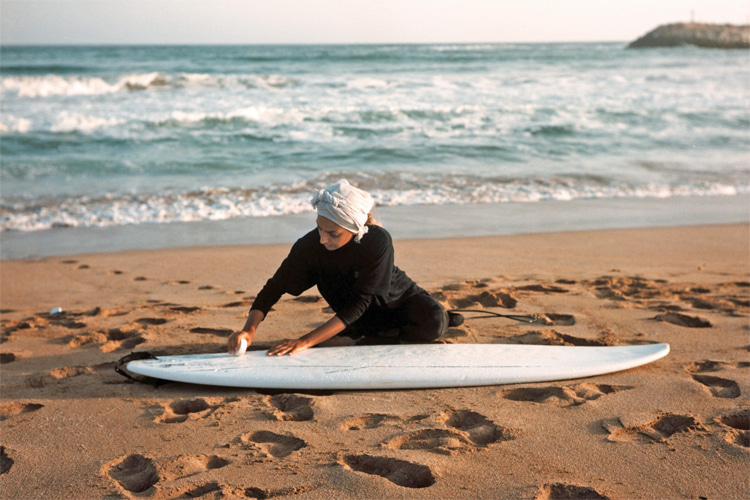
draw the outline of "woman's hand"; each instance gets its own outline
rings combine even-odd
[[[242,339],[246,340],[248,346],[251,344],[255,333],[255,328],[253,328],[249,331],[238,331],[233,333],[228,340],[228,344],[227,348],[229,354],[235,354],[240,347],[240,344]]]
[[[250,310],[247,320],[242,330],[233,333],[230,337],[228,341],[227,349],[230,354],[234,355],[240,347],[240,343],[242,339],[246,340],[248,347],[252,342],[258,326],[264,319],[264,314],[257,310]]]
[[[344,330],[346,326],[336,315],[325,323],[311,332],[299,339],[283,341],[272,348],[266,354],[272,356],[292,355],[314,346],[334,336]]]
[[[304,337],[299,339],[284,341],[271,348],[266,354],[270,356],[275,356],[292,355],[302,351],[310,347],[310,346]]]

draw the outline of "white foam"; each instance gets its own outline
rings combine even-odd
[[[170,75],[161,72],[139,73],[123,75],[111,80],[98,76],[63,76],[55,75],[33,76],[10,76],[2,78],[2,92],[25,98],[40,98],[56,96],[89,96],[172,87],[180,88],[193,87],[209,87],[224,88],[228,87],[280,89],[296,84],[297,80],[279,75],[212,75],[197,73],[186,73]]]
[[[241,217],[261,217],[296,214],[313,211],[309,196],[321,182],[316,181],[256,190],[222,188],[183,193],[167,193],[159,195],[133,195],[92,198],[84,196],[57,200],[5,197],[0,208],[0,230],[36,231],[59,227],[105,227],[118,225],[223,220]],[[521,203],[611,198],[663,198],[689,196],[729,196],[750,193],[750,185],[734,186],[720,183],[687,185],[629,184],[615,183],[604,185],[600,183],[573,182],[569,179],[525,181],[520,180],[500,183],[482,182],[478,179],[454,179],[453,183],[446,180],[432,184],[416,177],[394,175],[391,179],[406,185],[400,188],[370,189],[378,206]],[[388,179],[382,177],[373,181],[382,183]]]
[[[144,90],[151,87],[164,87],[170,84],[172,78],[162,73],[156,72],[151,72],[153,73],[128,75],[122,78],[115,86],[118,90],[122,89],[131,90]]]
[[[92,78],[74,77],[63,77],[54,75],[39,77],[35,76],[5,77],[2,81],[2,88],[4,92],[14,92],[20,97],[32,98],[62,95],[72,96],[83,95],[94,95],[112,93],[118,90],[117,86],[107,83],[104,79],[97,77]]]
[[[25,134],[32,130],[32,121],[26,118],[18,117],[11,115],[4,115],[2,120],[6,123],[0,122],[0,134],[10,133]]]
[[[154,121],[155,125],[178,124],[191,124],[206,121],[229,122],[237,119],[267,126],[296,124],[304,122],[308,115],[302,111],[293,109],[272,108],[261,105],[239,108],[224,112],[201,112],[170,111],[167,117],[162,117]]]
[[[124,123],[124,120],[113,118],[109,118],[94,116],[88,116],[66,111],[62,111],[57,117],[54,124],[49,128],[53,132],[73,132],[77,131],[84,132],[90,132],[94,130],[106,127],[112,127]]]
[[[360,90],[369,89],[385,89],[389,88],[393,86],[393,84],[381,79],[370,77],[363,77],[347,80],[347,87],[351,89],[356,89]]]

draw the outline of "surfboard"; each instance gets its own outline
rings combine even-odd
[[[439,388],[542,382],[589,377],[629,369],[655,361],[669,353],[669,344],[654,344],[630,346],[596,347],[482,344],[420,344],[416,345],[395,345],[312,348],[292,356],[267,356],[265,351],[251,351],[242,356],[219,354],[178,355],[130,361],[123,365],[130,373],[171,381],[195,384],[248,388],[306,390],[337,390]]]

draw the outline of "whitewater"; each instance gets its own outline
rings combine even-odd
[[[312,193],[343,177],[372,192],[379,207],[451,206],[687,197],[734,197],[750,194],[748,151],[750,70],[744,52],[693,48],[628,50],[620,43],[580,44],[114,47],[4,47],[1,64],[0,168],[0,232],[36,232],[64,228],[99,228],[289,216],[309,212]]]

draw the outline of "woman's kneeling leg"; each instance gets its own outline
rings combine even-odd
[[[407,340],[416,341],[433,341],[443,337],[448,329],[448,314],[441,304],[436,300],[425,292],[414,296],[408,299],[400,308],[403,315],[403,325],[401,328],[401,337]]]

